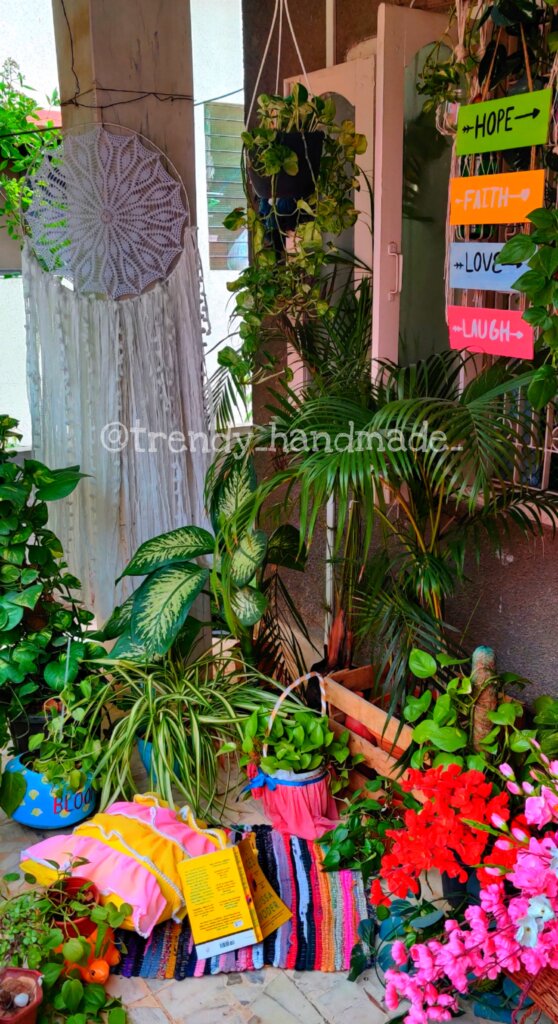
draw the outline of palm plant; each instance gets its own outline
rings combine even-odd
[[[342,550],[350,517],[358,509],[360,548],[354,567],[359,634],[373,648],[378,675],[390,691],[392,711],[404,696],[407,657],[413,645],[434,651],[452,644],[450,632],[444,621],[445,602],[465,579],[465,555],[470,549],[478,553],[484,535],[496,550],[513,527],[525,535],[541,534],[545,514],[554,527],[558,518],[557,498],[535,491],[522,483],[522,452],[518,440],[530,435],[526,415],[517,393],[531,381],[533,372],[503,360],[489,366],[463,387],[472,357],[448,351],[409,368],[382,363],[372,375],[370,361],[370,286],[366,278],[354,293],[347,289],[331,317],[297,326],[295,345],[311,370],[311,381],[302,393],[277,389],[271,413],[274,423],[256,432],[253,443],[261,446],[283,434],[283,469],[259,487],[256,503],[262,505],[281,489],[281,501],[296,505],[301,536],[310,543],[322,508],[333,495],[337,506],[336,554]]]
[[[244,665],[233,663],[231,655],[208,653],[187,663],[175,654],[149,664],[124,661],[105,661],[109,673],[105,689],[89,709],[90,728],[94,729],[106,703],[110,702],[122,713],[105,742],[95,773],[103,782],[100,800],[102,808],[137,791],[132,762],[139,739],[150,746],[150,785],[173,807],[175,793],[189,805],[196,815],[214,817],[218,801],[219,767],[219,751],[231,752],[242,737],[242,725],[254,710],[272,708],[280,688],[267,679],[270,690],[261,689],[261,676]],[[221,799],[224,808],[229,787],[227,777]]]

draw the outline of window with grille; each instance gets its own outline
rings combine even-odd
[[[240,271],[248,264],[248,237],[245,229],[233,232],[223,227],[223,221],[227,214],[236,207],[246,205],[242,184],[241,169],[242,146],[241,133],[244,127],[244,110],[242,105],[222,102],[205,103],[206,174],[207,182],[210,270]]]

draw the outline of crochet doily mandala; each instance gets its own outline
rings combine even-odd
[[[25,218],[32,246],[38,259],[47,270],[70,280],[77,292],[105,295],[114,298],[140,294],[153,282],[165,279],[183,247],[183,231],[189,215],[184,203],[182,185],[164,168],[161,152],[147,148],[134,132],[118,133],[101,126],[91,126],[76,132],[68,132],[57,147],[46,152],[38,171],[30,181],[32,196]]]

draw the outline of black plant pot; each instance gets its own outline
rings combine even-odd
[[[258,174],[248,161],[248,174],[256,195],[261,199],[280,198],[305,198],[315,190],[315,181],[319,172],[325,133],[318,131],[314,132],[277,132],[277,140],[297,154],[299,170],[296,175],[290,175],[283,171],[274,176],[265,176]]]
[[[472,901],[478,901],[480,894],[480,885],[475,871],[464,866],[468,874],[468,878],[466,882],[462,882],[455,878],[448,876],[445,872],[441,874],[443,896],[454,911],[464,907]]]
[[[45,713],[41,705],[24,710],[9,722],[9,728],[13,747],[16,754],[21,755],[28,752],[28,745],[30,736],[43,730],[45,726]]]

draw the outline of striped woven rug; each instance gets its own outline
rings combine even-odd
[[[126,949],[117,971],[125,976],[179,980],[211,974],[256,970],[268,965],[290,969],[328,972],[349,970],[351,949],[357,940],[357,925],[368,913],[362,877],[358,871],[325,872],[321,868],[323,853],[317,844],[276,833],[270,826],[254,826],[260,864],[269,881],[293,913],[293,918],[261,943],[207,960],[197,959],[188,923],[176,924],[170,922],[157,926],[147,941],[133,933],[122,931],[120,935]],[[237,841],[245,833],[238,832]]]

